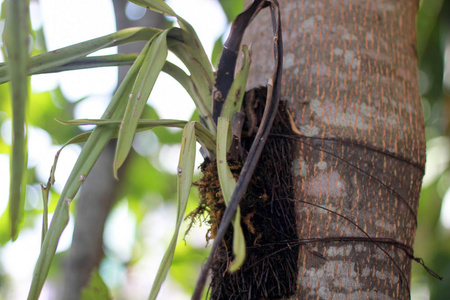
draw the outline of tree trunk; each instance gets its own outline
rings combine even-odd
[[[424,124],[418,90],[415,21],[419,1],[401,0],[365,1],[328,0],[279,0],[282,12],[284,47],[284,72],[282,93],[300,134],[292,137],[295,141],[291,172],[294,179],[294,200],[299,249],[298,261],[297,292],[291,299],[409,299],[412,249],[416,227],[416,216],[425,161]],[[252,44],[252,65],[250,73],[250,87],[265,85],[272,69],[270,57],[272,36],[269,12],[263,12],[248,29],[244,43]]]

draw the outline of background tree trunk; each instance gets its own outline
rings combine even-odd
[[[284,46],[284,64],[283,95],[302,135],[297,137],[292,173],[295,178],[295,196],[298,236],[300,240],[298,286],[296,299],[409,299],[409,292],[412,250],[416,226],[416,216],[425,161],[425,147],[424,124],[418,90],[415,21],[418,2],[406,0],[365,1],[327,0],[281,0]],[[270,57],[272,35],[268,11],[257,17],[247,32],[245,42],[252,45],[253,53],[249,87],[265,85],[272,69]]]

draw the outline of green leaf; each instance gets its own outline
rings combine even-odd
[[[80,59],[100,49],[138,41],[146,40],[147,41],[162,31],[158,29],[146,28],[127,28],[111,34],[90,40],[45,53],[30,58],[28,75],[51,71],[56,69],[75,60]],[[0,64],[0,84],[11,80],[10,75],[8,72],[8,63]]]
[[[147,8],[157,12],[163,13],[169,16],[176,16],[175,12],[163,1],[161,0],[130,0],[130,2],[132,2],[136,4]]]
[[[220,5],[221,5],[229,23],[231,23],[236,17],[236,16],[244,10],[244,1],[242,0],[219,0]]]
[[[39,295],[48,273],[53,258],[56,251],[57,245],[60,237],[69,220],[69,208],[72,198],[63,198],[58,204],[51,222],[50,227],[45,236],[41,249],[38,260],[33,273],[33,279],[28,298],[29,300],[34,299],[38,299]]]
[[[120,127],[114,162],[114,175],[117,179],[117,172],[121,165],[122,165],[131,149],[132,143],[138,122],[141,115],[158,76],[162,69],[166,60],[168,52],[167,45],[167,31],[163,31],[150,41],[151,45],[135,81],[125,113],[121,127]]]
[[[138,56],[138,54],[111,54],[113,55],[91,56],[85,57],[77,59],[68,63],[49,69],[43,70],[39,73],[50,73],[66,71],[70,70],[74,70],[94,68],[103,67],[117,66],[128,65],[132,65]],[[31,75],[36,74],[32,73]]]
[[[83,181],[82,178],[86,178],[93,166],[105,147],[116,131],[115,126],[102,126],[95,129],[90,135],[78,158],[64,187],[57,205],[49,228],[43,242],[39,256],[34,269],[33,277],[28,297],[29,300],[39,299],[38,298],[50,268],[51,263],[55,254],[59,239],[68,221],[69,215],[69,204],[76,195]],[[141,54],[130,69],[116,92],[102,117],[103,118],[120,118],[124,113],[126,106],[126,100],[132,88],[132,84],[143,63],[144,59],[149,48],[148,45],[143,49]]]
[[[26,122],[26,111],[28,99],[28,85],[27,76],[28,72],[29,44],[29,4],[27,0],[8,0],[6,4],[6,20],[5,29],[3,37],[7,52],[8,67],[5,71],[9,74],[11,81],[12,124],[12,147],[10,170],[10,187],[9,210],[11,233],[11,237],[14,241],[17,238],[19,230],[19,224],[22,218],[24,202],[26,182],[27,154],[26,155],[27,141],[27,134],[25,130]]]
[[[209,89],[210,84],[199,76],[194,75],[196,71],[192,66],[189,70],[192,75],[188,76],[182,69],[168,62],[167,62],[162,70],[171,76],[180,83],[183,87],[188,93],[192,99],[200,115],[202,116],[206,123],[208,128],[213,132],[215,131],[213,123],[210,122],[211,119],[207,116],[210,116],[211,105],[209,104],[211,103],[210,88]],[[170,45],[170,40],[167,44]]]
[[[228,206],[236,186],[236,182],[228,165],[227,158],[227,154],[229,146],[230,134],[230,123],[229,119],[219,117],[218,120],[217,143],[217,166],[220,185],[225,202]],[[233,235],[233,249],[234,259],[230,265],[229,272],[236,272],[242,265],[245,259],[245,240],[240,222],[241,216],[239,207],[238,207],[234,218],[232,222],[234,230]]]
[[[184,43],[189,46],[188,49],[189,53],[193,56],[195,60],[202,68],[202,72],[205,76],[209,82],[213,83],[215,79],[211,64],[201,43],[195,31],[191,25],[181,17],[177,16],[179,24],[181,29],[183,29],[182,34],[183,32]]]
[[[170,29],[168,44],[170,50],[179,57],[189,70],[196,89],[198,90],[200,98],[197,102],[201,114],[206,121],[207,126],[211,131],[215,131],[214,123],[209,116],[211,108],[211,96],[214,80],[214,74],[211,64],[201,43],[194,29],[188,22],[178,15],[166,4],[160,0],[131,0],[132,2],[155,11],[176,17],[181,29],[177,28]]]
[[[244,59],[243,64],[241,68],[238,72],[231,86],[229,91],[225,102],[222,108],[221,117],[232,119],[233,115],[241,110],[242,102],[244,97],[250,65],[251,64],[250,53],[246,45],[243,45],[242,49],[244,54]]]
[[[132,2],[155,11],[163,13],[167,15],[176,17],[180,26],[183,31],[183,35],[184,41],[189,47],[188,49],[190,53],[201,66],[211,82],[214,81],[214,75],[212,70],[211,65],[202,45],[195,31],[191,25],[185,20],[174,12],[164,1],[160,0],[129,0]]]
[[[166,277],[172,261],[177,241],[180,228],[184,215],[192,184],[194,168],[196,147],[195,149],[195,123],[190,121],[186,126],[183,132],[180,155],[177,173],[178,176],[177,181],[177,216],[174,234],[173,235],[168,248],[166,251],[158,270],[157,274],[150,293],[149,299],[155,299],[159,291],[162,284]]]
[[[224,35],[222,34],[215,42],[213,48],[211,56],[211,61],[213,66],[217,68],[219,61],[223,48],[223,44],[222,40]]]
[[[108,288],[101,277],[98,271],[98,269],[91,271],[91,277],[88,286],[82,289],[81,296],[81,300],[106,300],[113,299],[110,293]]]
[[[199,113],[205,121],[209,129],[213,132],[215,132],[215,126],[211,116],[212,102],[212,96],[213,82],[205,72],[205,71],[192,54],[190,53],[189,48],[185,43],[179,41],[175,38],[173,38],[168,41],[169,50],[175,54],[183,63],[188,69],[191,75],[190,76],[196,92],[198,96],[196,103]],[[179,31],[177,28],[172,28],[171,33]]]
[[[184,128],[188,122],[181,120],[174,120],[166,119],[162,120],[156,119],[142,119],[138,121],[136,132],[139,132],[152,129],[159,126],[167,127]],[[194,121],[197,139],[200,144],[213,153],[215,153],[216,143],[215,136],[204,126],[201,123]],[[88,125],[95,125],[99,126],[112,125],[118,126],[123,122],[118,119],[114,120],[110,119],[81,119],[66,121],[55,119],[60,123],[66,125],[73,125],[77,126]],[[87,140],[91,132],[87,132],[78,135],[67,142],[63,147],[69,144],[83,142]],[[117,132],[111,137],[113,138],[117,137]]]

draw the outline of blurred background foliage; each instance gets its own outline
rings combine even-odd
[[[419,207],[417,232],[415,243],[415,255],[423,258],[428,266],[445,278],[441,281],[437,280],[427,274],[421,266],[413,263],[413,270],[412,285],[418,299],[449,299],[450,293],[450,153],[450,0],[426,0],[421,2],[417,20],[419,71],[419,89],[421,94],[426,128],[427,150],[427,161],[426,170]]]
[[[415,255],[424,258],[426,265],[444,277],[442,281],[432,278],[419,264],[413,263],[412,290],[412,299],[447,299],[450,295],[450,99],[450,0],[422,0],[417,20],[419,71],[418,75],[426,126],[427,150],[427,164],[419,210],[417,235],[415,243]],[[118,183],[117,201],[106,224],[105,235],[105,255],[99,268],[99,275],[92,280],[104,280],[115,299],[135,299],[147,296],[152,280],[147,273],[150,268],[156,270],[169,239],[175,217],[176,180],[175,169],[170,173],[163,165],[164,152],[176,151],[181,137],[181,131],[159,128],[151,132],[141,133],[124,173]],[[53,153],[66,141],[82,130],[76,127],[58,125],[53,118],[57,117],[64,120],[74,119],[74,111],[85,99],[68,101],[58,86],[48,91],[32,92],[28,116],[30,130],[40,132],[39,137],[47,139]],[[193,290],[198,272],[207,254],[204,237],[207,229],[198,229],[193,232],[186,243],[180,240],[169,275],[168,282],[162,286],[176,295],[177,299],[188,299]],[[38,234],[42,215],[42,206],[39,185],[47,181],[37,176],[37,162],[30,161],[24,221],[19,239],[25,239],[27,229],[34,234]],[[4,250],[10,243],[7,213],[3,212],[4,207],[0,207],[0,256],[0,299],[17,299],[16,288],[28,289],[28,282],[13,282],[18,279],[6,268],[8,254]],[[10,150],[10,120],[9,85],[0,85],[0,163],[6,158]],[[58,287],[63,279],[62,270],[68,249],[64,249],[56,255],[42,299],[56,299]],[[218,0],[229,24],[243,8],[243,0]],[[34,41],[33,56],[47,50],[42,27],[33,32]],[[225,33],[215,43],[211,56],[213,63],[217,63]],[[115,236],[117,226],[127,229],[129,234],[119,236],[119,245],[110,239]],[[54,210],[60,189],[54,188],[51,193],[50,211]],[[144,113],[146,118],[159,118],[156,110],[149,105]],[[196,192],[192,191],[188,211],[192,211],[196,206]],[[3,194],[8,187],[7,182],[0,185]],[[80,150],[75,146],[70,150],[76,153]],[[72,205],[73,219],[77,217],[75,211]],[[36,238],[27,242],[38,242]],[[198,119],[194,112],[193,119]]]

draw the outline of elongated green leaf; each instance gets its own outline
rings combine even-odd
[[[162,120],[148,119],[139,120],[136,132],[139,132],[152,129],[159,126],[180,128],[184,128],[188,122],[181,120],[174,120],[166,119]],[[203,146],[214,154],[216,149],[216,143],[215,136],[204,126],[198,122],[194,122],[196,131],[197,141]],[[110,125],[114,125],[119,126],[122,121],[118,119],[117,120],[107,119],[82,119],[67,121],[56,119],[59,123],[66,125],[73,125],[77,126],[88,125],[95,125],[99,126]],[[67,142],[64,146],[68,145],[68,144],[84,142],[88,139],[90,132],[86,132],[76,136]],[[117,131],[112,138],[116,138],[118,135]]]
[[[85,125],[120,125],[123,120],[117,119],[79,119],[66,121],[55,119],[57,121],[62,124],[67,125],[72,125],[76,126]],[[163,119],[140,119],[138,122],[138,126],[147,126],[151,128],[158,126],[176,127],[180,128],[184,128],[188,121],[179,120]]]
[[[236,186],[236,182],[228,165],[227,158],[227,154],[229,146],[229,142],[231,133],[230,132],[229,119],[219,117],[218,120],[217,143],[217,166],[220,185],[224,200],[227,206],[230,200]],[[233,249],[234,259],[230,265],[229,272],[236,272],[242,265],[245,259],[245,240],[240,222],[241,216],[239,206],[232,222],[234,230],[233,235]]]
[[[130,2],[132,2],[138,5],[145,7],[154,11],[159,12],[165,14],[169,16],[176,16],[175,12],[163,1],[161,0],[130,0]]]
[[[43,201],[43,219],[42,223],[41,242],[41,247],[48,229],[48,207],[49,197],[51,185],[49,182],[45,187],[42,183],[41,186],[41,190]]]
[[[162,70],[179,82],[188,93],[192,99],[201,117],[204,119],[207,126],[212,132],[215,132],[215,127],[210,116],[211,107],[210,84],[205,80],[199,79],[194,70],[190,69],[191,76],[188,76],[183,70],[176,66],[167,62]],[[203,85],[197,85],[199,81]],[[170,45],[170,39],[167,44]]]
[[[39,295],[49,271],[51,263],[55,254],[59,239],[67,223],[70,202],[76,195],[83,181],[87,176],[106,145],[116,131],[115,126],[102,126],[94,129],[82,150],[78,159],[64,187],[57,205],[49,228],[46,235],[37,261],[34,269],[33,278],[28,297],[29,300],[38,299]],[[132,88],[133,83],[149,49],[148,45],[143,49],[141,54],[130,69],[116,92],[102,117],[103,118],[120,118],[123,114],[126,108],[126,100]]]
[[[46,259],[41,260],[40,265],[39,263],[40,268],[35,268],[33,274],[33,280],[31,289],[27,299],[38,299],[41,290],[48,273],[51,263],[57,245],[60,237],[64,229],[67,225],[69,220],[69,213],[70,203],[72,200],[72,198],[64,198],[58,205],[58,212],[54,214],[51,223],[49,230],[48,230],[41,247],[41,252],[39,258],[44,253]],[[37,284],[33,286],[33,282],[40,283],[40,287],[38,289]],[[54,244],[54,248],[46,248],[48,245],[49,247]],[[50,254],[51,251],[53,254]]]
[[[213,81],[210,81],[204,70],[190,53],[187,45],[175,39],[169,39],[168,44],[170,51],[174,53],[183,63],[188,69],[191,75],[190,76],[195,89],[199,97],[196,103],[197,109],[211,131],[215,132],[215,126],[211,116],[212,100]],[[177,31],[175,27],[172,31],[172,32]]]
[[[34,69],[30,71],[29,75],[45,73],[49,73],[65,71],[91,68],[113,66],[130,65],[134,62],[138,55],[136,54],[115,54],[117,55],[93,56],[80,58],[65,64],[47,69]],[[167,61],[166,61],[162,70],[179,82],[192,98],[200,114],[207,122],[208,128],[215,129],[211,122],[208,123],[210,106],[210,91],[207,84],[203,81],[204,86],[206,86],[206,89],[202,89],[203,98],[198,91],[194,82],[191,77],[186,74],[181,68]],[[10,81],[10,75],[5,73],[3,77],[0,73],[0,84]],[[195,76],[196,82],[199,82],[198,76]],[[194,69],[193,74],[197,73]]]
[[[198,64],[202,72],[196,72],[199,74],[203,74],[206,78],[208,82],[211,82],[211,88],[214,81],[214,75],[212,67],[207,55],[195,31],[191,25],[184,19],[173,11],[164,1],[160,0],[130,0],[137,4],[155,11],[163,13],[167,15],[176,17],[181,29],[181,34],[183,43],[187,46],[186,49],[188,54],[193,58],[192,61]],[[192,70],[190,70],[192,75]]]
[[[12,148],[10,170],[10,184],[9,213],[11,232],[11,237],[14,241],[18,237],[19,226],[22,216],[25,195],[27,158],[26,152],[27,142],[27,135],[25,130],[26,122],[26,111],[28,99],[28,83],[27,81],[29,49],[29,5],[27,0],[8,0],[6,4],[7,15],[4,36],[3,36],[8,56],[9,65],[7,71],[11,79],[12,126]]]
[[[209,81],[214,82],[214,75],[211,64],[201,43],[195,31],[191,25],[185,20],[181,17],[177,16],[180,26],[183,30],[183,34],[184,42],[189,46],[188,48],[191,54],[199,64],[202,68],[205,74]]]
[[[235,112],[239,112],[241,110],[242,102],[244,97],[251,60],[249,51],[246,45],[243,45],[242,49],[244,54],[244,60],[241,68],[238,72],[231,86],[225,102],[222,108],[221,117],[232,119]]]
[[[29,74],[35,74],[45,72],[49,70],[55,69],[61,66],[69,63],[77,59],[79,59],[100,49],[138,41],[147,40],[147,41],[162,31],[158,29],[146,28],[127,28],[111,34],[90,40],[38,55],[30,58],[29,65]],[[10,80],[7,69],[8,69],[8,63],[0,64],[0,84]]]
[[[168,31],[164,31],[152,39],[150,48],[147,54],[137,77],[123,118],[123,122],[119,130],[119,134],[114,162],[114,176],[117,177],[117,170],[122,165],[129,153],[139,119],[141,115],[158,76],[162,69],[166,60],[168,52],[166,39]]]
[[[162,284],[166,277],[172,261],[177,241],[180,228],[185,212],[190,190],[192,185],[196,150],[195,145],[195,123],[190,121],[186,126],[183,132],[180,156],[177,173],[178,176],[177,181],[177,218],[174,233],[160,265],[148,299],[155,299],[159,291]]]
[[[138,54],[114,54],[110,55],[94,56],[83,57],[57,67],[52,68],[44,70],[38,73],[52,73],[73,70],[85,69],[102,67],[119,66],[128,65],[132,65],[138,56]],[[37,74],[36,73],[30,74],[29,75]],[[0,81],[1,83],[1,76]]]

